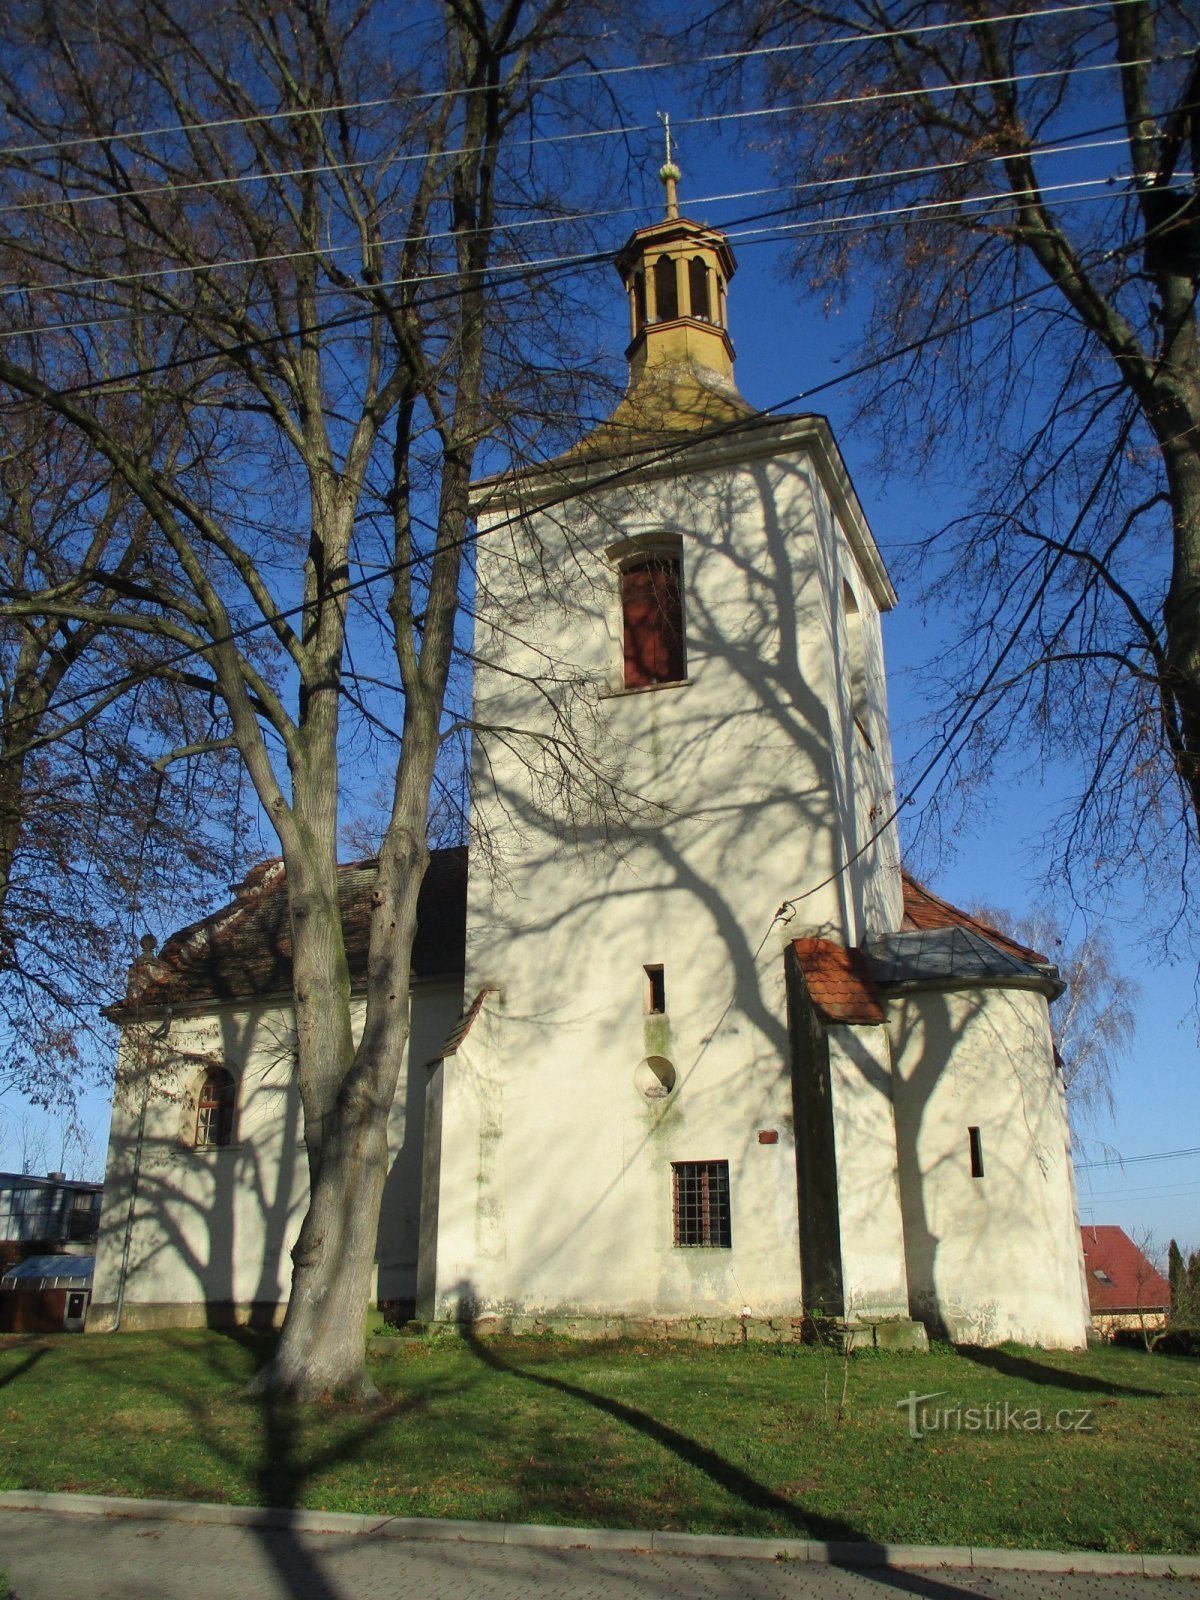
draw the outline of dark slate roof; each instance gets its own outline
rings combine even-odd
[[[868,936],[863,948],[872,978],[880,987],[953,986],[973,984],[1036,988],[1054,997],[1063,990],[1054,969],[1020,958],[969,927],[946,927]]]
[[[1158,1311],[1171,1306],[1171,1293],[1169,1284],[1124,1230],[1114,1225],[1089,1225],[1081,1228],[1089,1303],[1091,1312]]]
[[[826,1023],[882,1024],[885,1020],[885,1013],[863,952],[857,949],[849,949],[822,938],[798,938],[792,942],[792,950],[803,973],[810,1000],[820,1020]]]
[[[1053,999],[1064,991],[1057,970],[1046,956],[1026,946],[938,896],[906,872],[902,872],[904,918],[900,932],[870,936],[863,945],[874,981],[881,986],[948,986],[972,984],[993,984],[1037,988]]]
[[[189,1005],[291,992],[291,939],[283,864],[276,860],[256,866],[239,887],[233,904],[169,937],[156,957],[145,957],[133,964],[126,999],[110,1009],[117,1020],[131,1008]],[[465,941],[467,861],[465,849],[434,851],[420,892],[413,958],[413,978],[462,975],[465,965]],[[372,889],[378,868],[375,859],[350,863],[339,869],[339,900],[352,982],[365,977]]]

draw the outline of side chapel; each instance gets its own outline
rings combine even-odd
[[[897,599],[828,425],[821,416],[757,414],[736,389],[727,313],[735,260],[724,234],[679,215],[670,162],[665,219],[634,232],[616,262],[630,304],[629,389],[609,419],[547,466],[479,483],[475,723],[519,732],[475,742],[471,847],[436,854],[421,895],[409,1058],[393,1112],[390,1172],[378,1237],[378,1298],[426,1319],[565,1323],[581,1332],[695,1324],[790,1337],[805,1310],[850,1318],[879,1342],[923,1344],[926,1332],[966,1341],[1082,1346],[1088,1325],[1066,1114],[1047,1010],[1062,985],[1048,961],[956,909],[904,874],[898,845],[880,620]],[[90,1329],[279,1319],[307,1179],[293,1066],[287,902],[278,862],[254,869],[229,906],[134,963],[127,997],[112,1009],[123,1030]],[[342,869],[342,900],[351,962],[364,969],[370,861]]]

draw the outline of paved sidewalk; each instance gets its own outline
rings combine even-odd
[[[563,1530],[494,1528],[464,1523],[465,1537],[397,1538],[394,1520],[363,1533],[313,1531],[305,1528],[175,1520],[163,1505],[153,1515],[105,1515],[14,1508],[0,1503],[0,1562],[16,1600],[64,1600],[81,1594],[99,1600],[300,1600],[505,1600],[509,1597],[565,1597],[569,1600],[634,1600],[638,1597],[696,1596],[708,1600],[744,1597],[748,1600],[883,1600],[902,1593],[940,1600],[974,1597],[1011,1600],[1181,1600],[1193,1591],[1172,1577],[988,1569],[981,1567],[898,1569],[847,1567],[825,1561],[764,1559],[760,1541],[744,1541],[745,1555],[704,1555],[678,1538],[680,1554],[627,1548],[651,1534],[593,1531],[579,1534],[596,1544],[609,1540],[626,1548],[553,1548],[533,1542]],[[1027,1559],[1052,1564],[1053,1555],[1027,1553]],[[1086,1569],[1106,1558],[1075,1557]],[[945,1552],[952,1559],[970,1561],[970,1552]],[[995,1559],[1013,1561],[1014,1552],[991,1552]],[[1200,1561],[1179,1564],[1196,1573]]]

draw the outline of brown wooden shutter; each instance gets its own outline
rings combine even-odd
[[[625,688],[635,688],[683,679],[684,674],[681,582],[679,562],[657,557],[626,569],[622,574]]]

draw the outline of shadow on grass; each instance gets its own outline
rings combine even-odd
[[[425,1394],[372,1407],[300,1405],[273,1397],[241,1399],[240,1404],[247,1425],[232,1440],[206,1405],[206,1397],[181,1386],[175,1397],[187,1406],[194,1428],[214,1457],[229,1466],[231,1483],[246,1483],[252,1492],[252,1503],[275,1512],[268,1524],[254,1530],[281,1593],[299,1600],[343,1600],[344,1590],[333,1581],[319,1552],[290,1520],[287,1513],[305,1510],[309,1490],[331,1466],[360,1457],[389,1422],[426,1406]],[[226,1357],[232,1346],[251,1356],[256,1372],[273,1354],[276,1336],[251,1328],[209,1329],[221,1339],[209,1352],[210,1368],[236,1391],[245,1387],[246,1371],[233,1371]],[[321,1444],[315,1440],[316,1424],[332,1420],[347,1423],[329,1443]],[[248,1435],[258,1419],[252,1460],[246,1462]],[[211,1537],[219,1542],[222,1530],[214,1526]]]
[[[845,1520],[811,1512],[763,1484],[711,1448],[640,1409],[567,1380],[525,1369],[503,1358],[498,1350],[476,1337],[469,1321],[461,1325],[463,1340],[474,1356],[490,1370],[574,1398],[650,1439],[684,1463],[704,1473],[714,1483],[749,1508],[774,1514],[789,1530],[783,1536],[859,1545],[853,1567],[861,1571],[863,1544],[878,1551],[880,1566],[868,1568],[871,1581],[880,1587],[922,1596],[929,1600],[956,1600],[973,1592],[946,1580],[923,1572],[902,1571],[885,1566],[885,1548]],[[829,1565],[851,1567],[850,1561],[839,1561],[835,1554]],[[650,1592],[654,1585],[646,1584],[642,1592]]]
[[[1003,1376],[1045,1386],[1095,1395],[1140,1398],[1162,1398],[1165,1391],[1117,1383],[1092,1374],[1062,1370],[1028,1357],[999,1349],[968,1345],[956,1345],[956,1353],[963,1359],[988,1368]]]
[[[47,1354],[47,1348],[43,1345],[33,1350],[20,1362],[0,1378],[0,1390],[26,1374]]]

